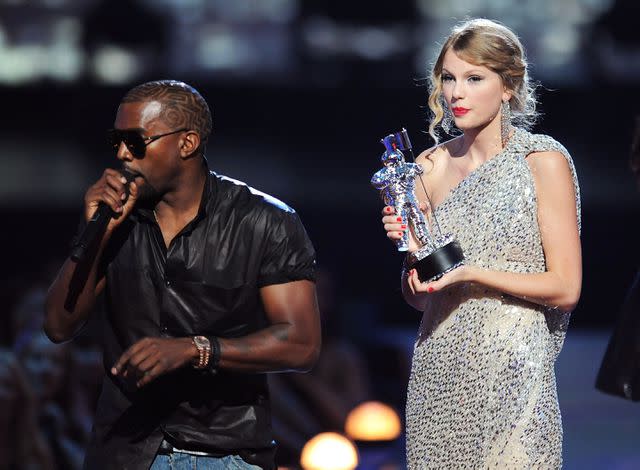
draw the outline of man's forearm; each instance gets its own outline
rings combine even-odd
[[[219,338],[221,352],[219,368],[250,372],[307,371],[312,368],[318,357],[320,349],[320,338],[311,337],[306,335],[297,335],[293,326],[289,324],[276,324],[259,331],[243,337],[230,339]]]
[[[71,339],[86,321],[95,304],[97,293],[97,271],[98,261],[102,253],[102,245],[94,257],[88,257],[86,262],[77,263],[68,258],[63,265],[49,289],[46,297],[44,331],[53,342],[62,342]]]

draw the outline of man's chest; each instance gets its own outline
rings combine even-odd
[[[260,266],[260,246],[249,237],[218,235],[195,230],[188,234],[176,237],[167,249],[164,245],[161,232],[155,227],[144,227],[134,233],[124,242],[108,268],[107,291],[117,309],[111,309],[111,318],[117,324],[131,323],[133,317],[172,336],[191,334],[222,334],[253,330],[262,317],[262,312],[257,282]],[[121,299],[132,299],[125,306]]]

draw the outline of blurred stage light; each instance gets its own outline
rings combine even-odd
[[[388,441],[396,439],[401,433],[401,423],[398,414],[389,406],[383,403],[374,401],[370,401],[361,404],[354,408],[348,415],[345,426],[345,433],[352,439],[359,441]]]
[[[369,60],[381,60],[389,58],[393,53],[401,52],[406,46],[406,38],[403,42],[397,33],[378,27],[361,27],[351,33],[351,40],[352,48],[359,56]]]
[[[560,27],[557,25],[550,25],[540,31],[540,49],[544,54],[546,58],[544,66],[549,67],[557,66],[569,63],[579,50],[580,44],[580,37],[576,29],[565,26]]]
[[[199,62],[203,67],[214,70],[227,69],[237,69],[242,67],[251,62],[251,49],[243,37],[233,32],[232,28],[220,26],[208,28],[207,32],[202,35],[197,51],[197,55]]]
[[[38,45],[23,45],[6,47],[0,42],[0,74],[0,83],[14,85],[21,85],[33,82],[40,78],[46,69],[47,59],[47,51],[45,47]]]
[[[131,82],[140,72],[137,59],[133,53],[115,45],[106,45],[100,47],[95,53],[93,60],[93,70],[96,77],[101,81],[108,84],[121,84]]]
[[[302,450],[300,464],[304,470],[354,470],[358,464],[358,454],[355,445],[347,438],[341,434],[330,432],[326,432],[317,435],[307,442]]]
[[[79,43],[80,39],[82,26],[78,18],[69,16],[59,18],[52,26],[53,33],[48,55],[48,76],[62,82],[71,82],[79,78],[82,73],[84,66],[84,56]]]

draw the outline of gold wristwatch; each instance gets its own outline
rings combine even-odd
[[[193,366],[197,369],[203,369],[208,366],[211,350],[211,346],[210,342],[208,338],[204,336],[199,335],[193,337],[192,340],[198,351],[199,355],[197,362],[195,359]]]

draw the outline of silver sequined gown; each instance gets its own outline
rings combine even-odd
[[[406,409],[407,431],[407,461],[409,469],[499,469],[561,468],[562,426],[556,391],[554,364],[563,342],[570,316],[476,285],[463,284],[435,294],[423,315],[415,346]],[[567,158],[574,178],[579,225],[580,217],[579,189],[572,160],[565,148],[550,137],[517,129],[503,151],[477,168],[455,187],[435,211],[443,231],[455,234],[469,263],[495,270],[528,273],[545,271],[545,260],[538,227],[535,185],[525,156],[536,151],[559,151]]]

